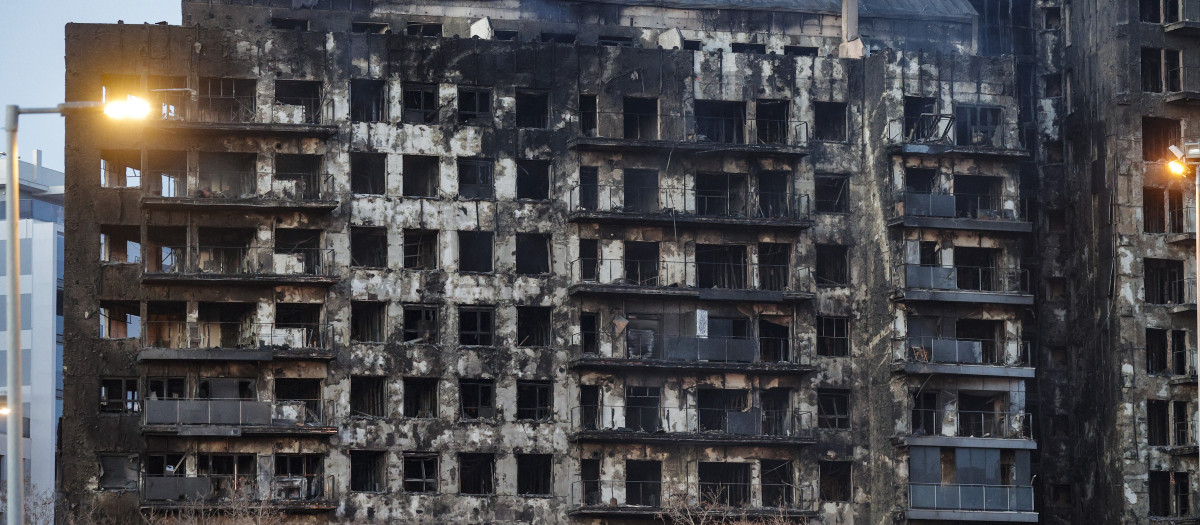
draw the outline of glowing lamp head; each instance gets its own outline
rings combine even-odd
[[[1178,176],[1182,176],[1186,174],[1188,170],[1188,166],[1183,162],[1179,160],[1173,160],[1167,163],[1168,170],[1174,175]]]
[[[147,118],[149,116],[151,108],[148,102],[138,97],[130,96],[125,99],[113,101],[105,104],[103,111],[108,117],[119,120],[139,120]]]
[[[10,414],[11,413],[10,409],[6,406],[0,406],[0,415],[6,416]]]

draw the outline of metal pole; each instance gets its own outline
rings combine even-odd
[[[7,205],[8,237],[6,246],[8,291],[6,295],[7,349],[7,404],[9,411],[6,428],[7,484],[7,525],[23,525],[23,462],[22,445],[23,431],[22,424],[23,418],[20,338],[21,324],[20,300],[19,205],[19,167],[17,141],[17,125],[20,109],[17,105],[7,105],[5,122],[7,143],[6,148],[8,160],[7,192]]]
[[[1193,180],[1195,189],[1194,208],[1195,221],[1194,225],[1193,240],[1195,247],[1195,287],[1193,301],[1197,306],[1196,316],[1197,320],[1197,329],[1195,333],[1197,344],[1197,358],[1195,368],[1200,372],[1200,173],[1195,172],[1198,168],[1193,164],[1187,163],[1193,168]],[[1198,384],[1198,393],[1197,416],[1193,439],[1197,439],[1200,434],[1200,384]]]

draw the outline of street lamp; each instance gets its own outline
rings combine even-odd
[[[1168,148],[1175,158],[1167,163],[1168,171],[1173,175],[1185,178],[1191,176],[1195,193],[1193,205],[1195,216],[1194,236],[1195,252],[1195,273],[1196,277],[1194,299],[1200,309],[1200,178],[1197,178],[1197,167],[1200,163],[1200,142],[1184,143],[1183,148],[1173,145]],[[1196,366],[1200,370],[1200,310],[1197,310],[1197,328],[1196,332],[1197,348],[1197,355]],[[1197,415],[1192,421],[1196,424],[1193,431],[1194,437],[1200,436],[1200,392],[1198,392]]]
[[[7,461],[7,499],[6,520],[8,525],[23,525],[23,457],[22,452],[23,420],[20,327],[21,313],[20,309],[19,192],[19,166],[17,142],[18,119],[21,114],[64,114],[100,110],[113,119],[144,119],[150,114],[150,105],[140,98],[129,96],[124,99],[107,102],[68,102],[47,108],[22,108],[16,105],[8,105],[6,110],[7,194],[8,241],[6,247],[8,292],[6,297],[7,315],[7,406],[0,410],[0,415],[7,415],[6,449]]]

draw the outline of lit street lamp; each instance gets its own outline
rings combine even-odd
[[[1193,238],[1195,246],[1195,283],[1194,299],[1197,304],[1197,328],[1196,332],[1197,350],[1196,366],[1200,371],[1200,181],[1197,177],[1197,167],[1200,163],[1200,142],[1184,143],[1183,149],[1172,144],[1169,151],[1177,158],[1168,162],[1167,167],[1171,174],[1185,178],[1191,176],[1195,194],[1195,198],[1193,202],[1195,222]],[[1193,438],[1200,436],[1200,399],[1198,399],[1197,413],[1193,420]]]
[[[7,406],[0,410],[0,415],[7,415],[6,441],[7,469],[7,499],[6,520],[8,525],[23,525],[23,497],[24,485],[22,445],[23,430],[22,375],[20,335],[21,319],[20,303],[19,200],[19,166],[17,142],[18,119],[21,114],[63,114],[101,109],[112,119],[144,119],[150,114],[150,106],[145,100],[130,96],[125,99],[108,102],[68,102],[47,108],[22,108],[16,105],[8,105],[5,118],[7,165],[7,218],[9,230],[6,247],[8,292],[6,297],[7,315]]]

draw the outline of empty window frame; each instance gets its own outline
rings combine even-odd
[[[624,138],[639,140],[658,140],[658,98],[625,97],[623,103],[623,118]]]
[[[731,51],[735,53],[766,54],[766,48],[765,44],[753,43],[731,43]]]
[[[517,91],[516,96],[516,125],[520,128],[549,128],[549,97],[547,93],[543,92]]]
[[[387,268],[387,227],[359,227],[351,226],[350,233],[351,266],[373,268]]]
[[[516,273],[520,275],[544,275],[550,273],[551,259],[551,235],[538,233],[517,233],[516,238]]]
[[[386,302],[376,301],[351,301],[351,342],[383,342],[386,338]]]
[[[1179,21],[1181,13],[1181,8],[1194,6],[1192,4],[1178,0],[1140,0],[1139,5],[1139,18],[1142,22],[1167,24]]]
[[[100,413],[137,413],[140,409],[140,402],[137,378],[100,378]]]
[[[464,494],[479,495],[494,494],[494,487],[495,458],[493,453],[460,453],[459,458],[459,493]]]
[[[768,460],[764,459],[760,461],[761,469],[762,506],[768,507],[790,508],[795,498],[793,471],[794,469],[792,461],[784,460]]]
[[[851,461],[819,461],[819,500],[825,502],[848,502],[851,498]]]
[[[849,246],[843,245],[817,244],[815,248],[816,260],[815,275],[817,286],[839,286],[848,285],[850,281],[849,260],[850,253]]]
[[[745,102],[696,100],[694,106],[697,139],[701,141],[740,144],[745,142]]]
[[[402,163],[403,193],[404,197],[438,197],[440,171],[439,158],[435,156],[413,155],[404,155]]]
[[[437,378],[408,377],[403,379],[404,397],[403,415],[408,418],[433,419],[438,417],[438,382]]]
[[[140,229],[136,226],[108,225],[100,225],[100,250],[101,262],[114,263],[136,263],[141,261]],[[26,258],[33,254],[28,250],[22,250],[22,272],[27,273],[31,267],[30,261]]]
[[[291,80],[275,80],[275,88],[274,103],[278,105],[299,107],[304,112],[300,122],[311,124],[320,123],[321,115],[320,111],[322,107],[321,81]]]
[[[101,301],[99,314],[100,328],[100,337],[107,339],[120,339],[140,337],[141,324],[140,315],[140,305],[136,302],[114,301]],[[31,294],[22,294],[22,311],[30,312]],[[31,328],[31,316],[22,316],[22,328]]]
[[[1175,159],[1168,148],[1172,145],[1179,145],[1181,141],[1180,120],[1151,117],[1142,117],[1142,139],[1143,161],[1154,162]]]
[[[517,185],[516,198],[541,201],[549,200],[551,181],[550,161],[544,160],[527,160],[517,160]]]
[[[436,453],[416,452],[405,452],[403,459],[403,491],[413,493],[433,493],[438,491],[438,457]]]
[[[814,140],[834,142],[845,142],[848,138],[848,127],[847,104],[840,102],[813,102],[814,115],[813,136]]]
[[[101,170],[101,186],[109,188],[133,188],[141,186],[142,167],[140,151],[134,150],[102,150],[100,162]]]
[[[1003,112],[1002,108],[995,107],[964,105],[958,105],[955,109],[955,132],[956,144],[966,146],[999,147],[1003,145],[1002,138]]]
[[[1144,273],[1145,301],[1149,304],[1180,304],[1184,302],[1185,288],[1183,262],[1178,260],[1157,259],[1147,258],[1143,261]]]
[[[496,414],[495,381],[491,379],[460,379],[459,384],[460,416],[462,420],[486,420],[494,418]]]
[[[841,389],[818,389],[818,428],[833,429],[850,429],[850,391]]]
[[[286,198],[300,200],[317,200],[321,198],[321,193],[323,180],[321,170],[322,156],[310,154],[277,154],[275,158],[275,184],[284,194]]]
[[[942,115],[937,113],[937,99],[930,97],[919,97],[905,96],[904,101],[904,141],[916,143],[941,140],[947,131],[942,120]]]
[[[492,102],[493,90],[489,88],[474,88],[460,87],[458,91],[458,118],[460,123],[487,123],[493,120],[493,107]]]
[[[623,207],[620,211],[631,213],[653,213],[659,211],[659,174],[657,170],[645,169],[623,169]]]
[[[403,241],[403,268],[413,270],[432,270],[437,268],[438,232],[434,230],[410,229],[403,229],[402,233]]]
[[[545,347],[551,344],[551,308],[536,306],[517,306],[517,347]]]
[[[784,47],[784,56],[801,56],[814,57],[818,56],[819,49],[817,47],[807,46],[788,45]]]
[[[350,378],[350,409],[352,414],[359,416],[382,417],[386,416],[386,378],[382,376],[365,376],[357,375]]]
[[[700,51],[702,47],[702,43],[700,40],[696,40],[684,39],[682,42],[682,49],[686,51]]]
[[[147,384],[146,399],[156,400],[157,399],[183,399],[187,398],[186,379],[182,377],[147,377]]]
[[[849,177],[844,175],[816,175],[814,179],[815,189],[815,211],[822,213],[849,213]]]
[[[790,125],[788,116],[789,110],[789,102],[785,100],[760,100],[756,100],[755,113],[756,136],[759,144],[787,144],[789,135]]]
[[[282,30],[305,31],[309,30],[309,20],[293,18],[282,18],[272,17],[270,20],[270,24],[273,29]]]
[[[368,194],[383,195],[386,190],[386,154],[380,153],[350,152],[350,171],[351,191],[356,194]]]
[[[515,454],[517,462],[517,494],[525,496],[551,496],[553,492],[552,487],[552,454]]]
[[[660,265],[659,256],[659,246],[657,242],[647,241],[624,241],[624,279],[631,284],[642,286],[658,286]]]
[[[99,461],[100,470],[99,483],[101,490],[137,490],[139,480],[139,456],[135,454],[99,454]]]
[[[351,79],[350,84],[350,114],[352,122],[384,122],[388,120],[388,99],[385,80]]]
[[[699,462],[697,468],[697,477],[701,500],[704,504],[720,507],[744,507],[750,505],[751,485],[751,472],[752,464],[748,463],[714,462]]]
[[[385,478],[386,472],[386,452],[374,450],[350,450],[350,492],[384,492],[386,488]]]
[[[465,199],[492,199],[494,195],[494,162],[489,159],[459,159],[457,163],[458,169],[458,175],[459,197]]]
[[[592,137],[597,135],[598,118],[597,109],[597,95],[581,94],[579,98],[580,126],[582,135]]]
[[[402,99],[403,107],[402,122],[412,124],[428,124],[437,123],[439,114],[438,93],[436,86],[426,85],[403,85],[402,90]]]
[[[549,381],[517,381],[517,411],[516,416],[517,420],[550,421],[553,417],[553,384]]]
[[[821,356],[834,357],[849,357],[850,343],[848,329],[849,319],[844,317],[818,316],[816,320],[817,336],[817,354]]]
[[[564,33],[544,32],[540,34],[540,41],[544,43],[571,44],[576,43],[577,38],[575,34],[571,33]]]
[[[1183,73],[1181,66],[1181,51],[1177,50],[1153,48],[1142,48],[1140,56],[1141,82],[1143,91],[1156,93],[1181,91],[1182,87]]]
[[[594,355],[598,354],[599,348],[599,314],[594,312],[580,312],[581,349],[583,354],[590,355]]]
[[[439,324],[438,317],[439,307],[435,305],[403,305],[403,337],[405,343],[437,344],[439,340]]]
[[[1189,476],[1189,472],[1172,472],[1150,470],[1149,475],[1148,485],[1149,515],[1155,517],[1183,517],[1193,515]]]
[[[222,122],[239,123],[254,122],[257,110],[256,91],[256,79],[201,77],[196,95],[199,120],[207,122]]]
[[[466,307],[458,308],[459,320],[459,344],[467,346],[492,346],[494,342],[494,307]]]
[[[489,273],[493,271],[494,262],[493,255],[493,232],[487,231],[458,231],[459,263],[459,272]]]
[[[625,486],[625,505],[656,507],[662,504],[662,470],[660,461],[650,460],[625,460],[626,477]]]
[[[1166,446],[1170,444],[1170,424],[1169,401],[1163,400],[1147,400],[1146,405],[1146,428],[1147,444],[1150,446]]]
[[[493,34],[493,40],[500,41],[514,41],[518,40],[519,36],[519,32],[515,30],[495,30]]]
[[[406,25],[406,34],[410,36],[435,37],[442,36],[442,24],[438,23],[410,21]]]

